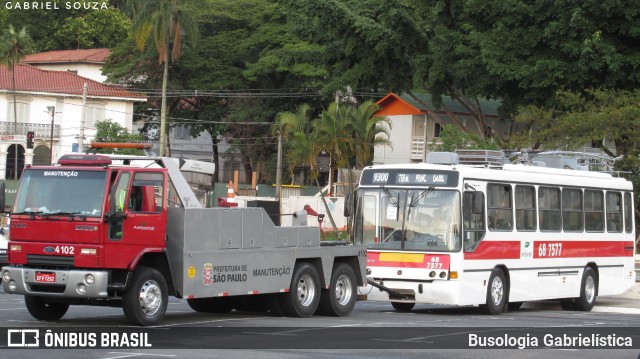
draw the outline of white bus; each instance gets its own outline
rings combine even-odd
[[[364,289],[368,300],[389,301],[397,311],[409,311],[418,303],[453,305],[479,305],[485,313],[494,314],[519,308],[523,302],[558,298],[566,310],[590,311],[599,295],[614,295],[623,293],[635,284],[634,262],[635,236],[633,213],[633,190],[631,182],[604,173],[509,164],[494,168],[481,168],[456,164],[379,165],[365,168],[360,179],[355,216],[355,241],[363,240],[367,245],[368,255],[367,273],[370,286]]]

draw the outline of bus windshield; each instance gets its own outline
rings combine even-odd
[[[449,190],[436,190],[430,187],[425,189],[361,189],[355,226],[355,239],[366,244],[368,249],[398,249],[422,251],[451,252],[459,251],[461,247],[460,224],[460,196],[457,191]]]
[[[100,217],[102,214],[106,181],[106,172],[104,171],[49,170],[34,169],[25,171],[22,176],[19,188],[13,209],[13,214],[62,215],[76,215],[86,217]]]

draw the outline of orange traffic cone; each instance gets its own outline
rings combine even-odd
[[[233,185],[232,181],[229,181],[228,188],[227,196],[227,200],[225,200],[229,203],[235,203],[235,194],[233,189]]]

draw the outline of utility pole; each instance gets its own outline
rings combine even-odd
[[[47,106],[48,112],[51,116],[51,121],[50,142],[50,164],[53,164],[53,144],[54,128],[55,110],[55,106]]]
[[[86,106],[87,102],[88,86],[86,82],[85,81],[83,88],[83,99],[81,119],[79,134],[78,141],[78,148],[79,152],[83,153],[84,151],[83,147],[84,145],[84,131],[86,115]]]
[[[276,177],[276,191],[275,195],[276,199],[280,202],[282,181],[281,179],[282,173],[282,132],[281,129],[278,133],[278,141],[277,154]]]

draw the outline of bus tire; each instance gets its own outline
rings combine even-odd
[[[320,300],[320,278],[315,267],[309,263],[305,262],[299,262],[295,266],[290,285],[289,292],[280,297],[280,303],[282,311],[286,316],[293,317],[309,317],[313,315],[318,308]]]
[[[135,270],[131,286],[123,293],[122,304],[125,316],[131,324],[143,326],[155,324],[162,320],[166,311],[168,302],[168,291],[166,282],[163,276],[156,269],[144,267],[140,267]]]
[[[35,319],[47,321],[54,321],[58,320],[64,316],[68,310],[70,304],[55,302],[49,302],[43,297],[25,295],[25,303],[29,312]]]
[[[596,299],[597,287],[597,283],[595,273],[591,267],[586,267],[583,273],[581,284],[580,297],[575,299],[575,308],[580,311],[590,311],[593,307],[595,303]]]
[[[496,268],[492,272],[488,284],[487,289],[486,304],[479,306],[484,314],[497,315],[502,313],[506,304],[506,298],[507,288],[505,276],[502,270]]]
[[[336,316],[340,317],[349,315],[352,311],[356,303],[356,296],[357,290],[355,273],[350,265],[343,263],[338,263],[335,267],[332,274],[329,289],[322,290],[320,304],[321,313],[325,315]]]
[[[414,307],[416,303],[410,302],[391,302],[391,304],[396,311],[401,312],[407,312],[411,311]]]

